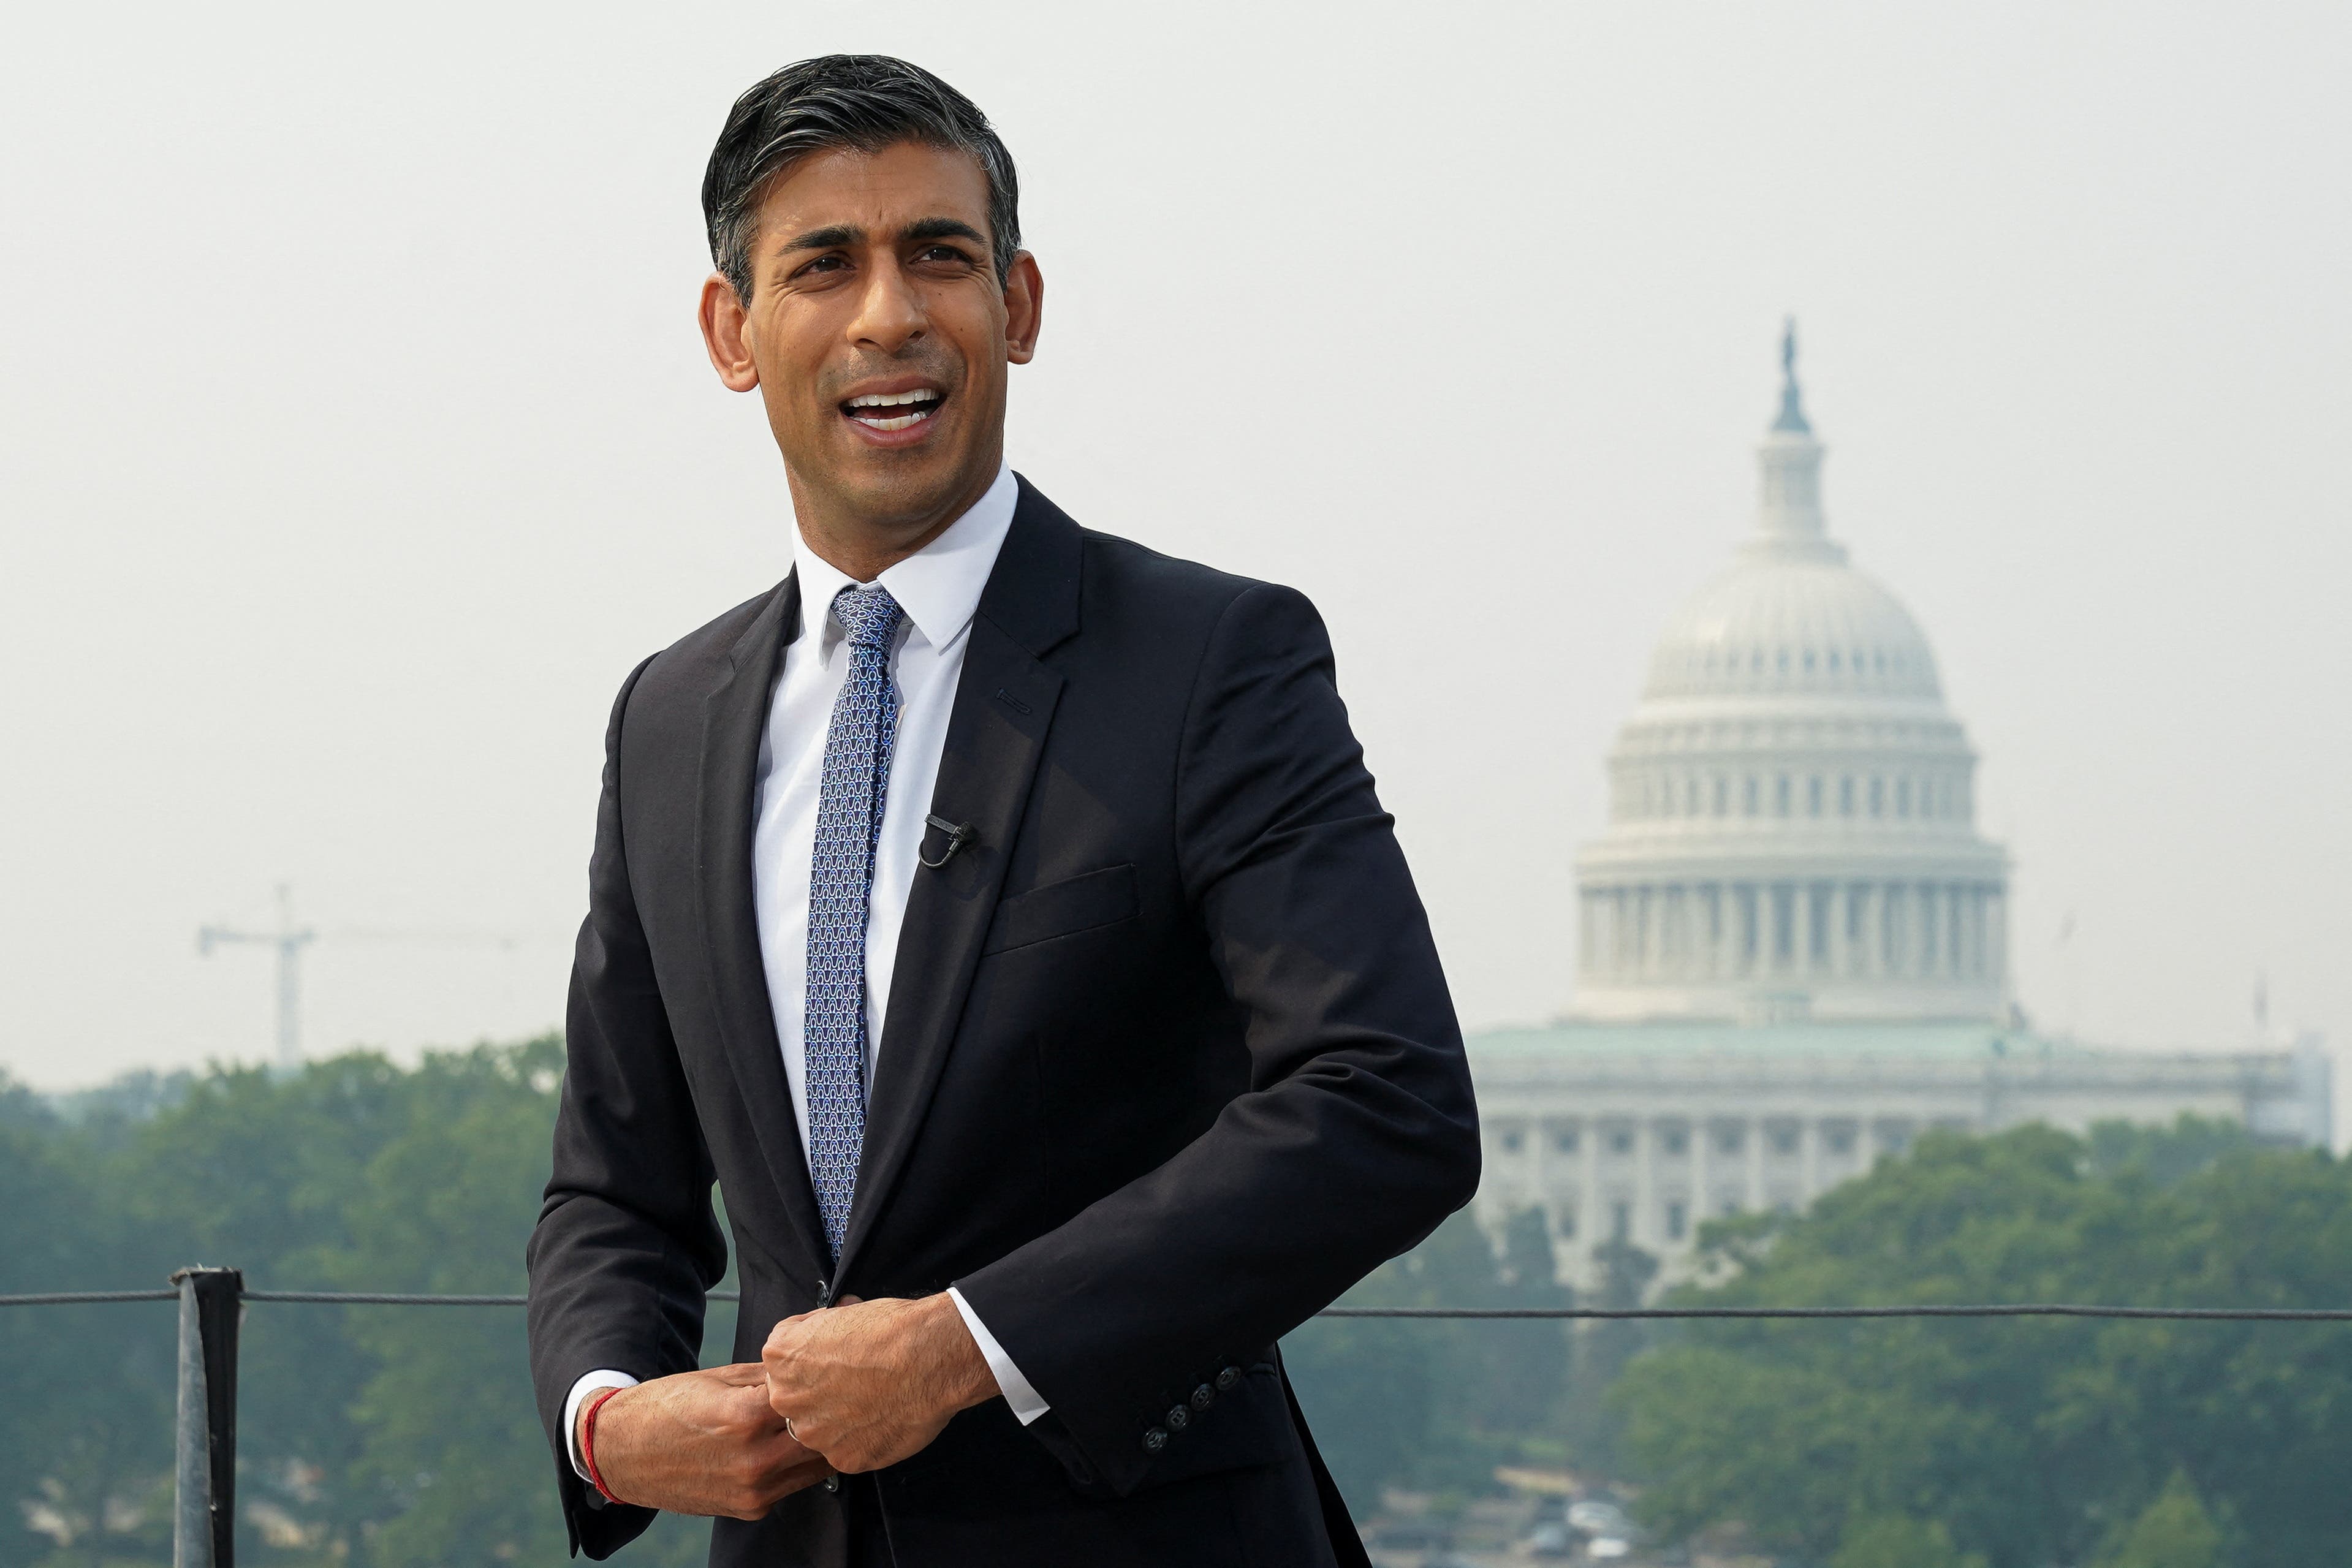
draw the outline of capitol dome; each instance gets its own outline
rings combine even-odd
[[[1933,654],[1918,626],[1897,601],[1874,580],[1839,561],[1791,559],[1765,555],[1743,559],[1702,587],[1674,615],[1653,653],[1644,698],[1689,697],[1756,693],[1862,694],[1937,700],[1940,695]]]
[[[1934,654],[1919,626],[1889,591],[1853,567],[1828,533],[1819,489],[1822,449],[1802,411],[1791,336],[1785,341],[1782,407],[1760,445],[1758,524],[1727,566],[1675,611],[1654,649],[1642,698],[1610,756],[1611,825],[1579,855],[1580,946],[1577,1013],[1599,1019],[1994,1019],[2005,1012],[2006,856],[1973,828],[1974,754],[1943,701]]]

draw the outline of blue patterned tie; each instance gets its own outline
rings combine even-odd
[[[834,600],[833,614],[845,631],[851,664],[832,712],[824,752],[810,884],[803,1040],[810,1167],[820,1215],[834,1260],[839,1260],[852,1204],[864,1134],[866,1041],[865,955],[870,890],[898,707],[888,668],[889,647],[903,612],[886,589],[844,588]]]

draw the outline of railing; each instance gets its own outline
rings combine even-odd
[[[173,1568],[234,1568],[234,1502],[239,1320],[245,1303],[490,1307],[527,1305],[526,1295],[257,1291],[246,1289],[240,1270],[194,1266],[173,1273],[171,1289],[0,1294],[0,1307],[79,1305],[176,1300],[179,1303]],[[1333,1319],[1514,1320],[1990,1318],[2047,1317],[2280,1322],[2352,1322],[2352,1309],[2179,1308],[2043,1302],[1780,1307],[1486,1308],[1332,1307],[1316,1316]],[[737,1291],[713,1291],[713,1301],[736,1301]]]

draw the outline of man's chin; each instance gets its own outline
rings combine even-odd
[[[943,461],[944,454],[907,451],[864,454],[838,474],[835,502],[847,516],[875,527],[894,529],[932,522],[946,522],[970,504],[995,476],[979,476],[967,463]]]

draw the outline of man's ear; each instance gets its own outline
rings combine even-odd
[[[730,280],[714,271],[702,285],[698,319],[711,362],[723,383],[732,392],[747,392],[759,386],[759,375],[748,338],[749,316]]]
[[[1043,277],[1033,255],[1025,250],[1017,252],[1005,282],[1007,358],[1012,364],[1027,363],[1033,359],[1042,325]]]

